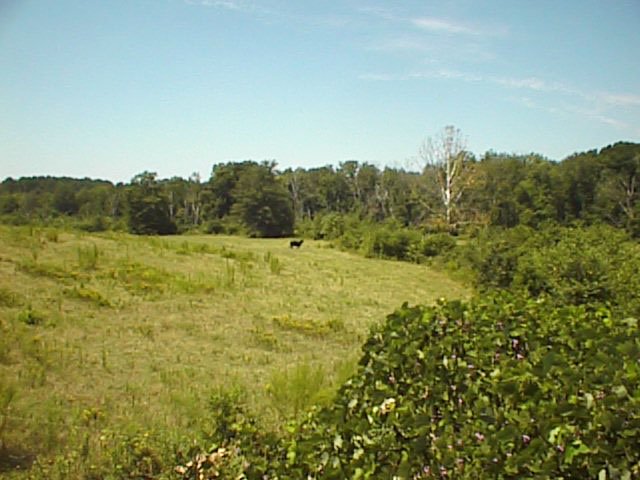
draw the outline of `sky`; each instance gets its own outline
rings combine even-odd
[[[156,172],[160,178],[187,177],[195,172],[208,180],[214,163],[245,160],[275,160],[280,168],[312,168],[351,160],[405,169],[419,162],[420,145],[451,124],[462,131],[468,150],[481,157],[487,150],[518,154],[537,153],[554,160],[621,141],[640,142],[640,0],[287,0],[0,0],[0,178],[44,175],[98,178],[126,182],[142,171]]]

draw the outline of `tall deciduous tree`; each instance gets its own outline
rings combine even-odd
[[[446,126],[439,134],[426,140],[420,150],[420,156],[424,165],[424,174],[433,178],[438,187],[447,225],[452,225],[454,218],[454,212],[460,201],[463,194],[471,179],[471,171],[470,158],[466,148],[466,143],[461,131],[453,126]]]
[[[132,181],[127,193],[128,219],[129,228],[132,233],[141,234],[172,234],[176,233],[176,226],[170,216],[169,203],[163,194],[157,181],[157,173],[144,172],[135,176]]]
[[[243,171],[236,184],[233,191],[233,197],[235,201],[231,209],[231,214],[246,228],[249,235],[256,237],[279,237],[293,234],[294,218],[294,212],[289,193],[274,173],[275,163],[264,162],[260,165],[254,164]]]
[[[626,142],[620,142],[602,150],[600,154],[604,167],[603,182],[601,182],[599,195],[601,203],[605,206],[605,210],[612,221],[635,231],[638,227],[638,222],[640,195],[640,145]]]

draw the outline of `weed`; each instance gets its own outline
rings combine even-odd
[[[6,445],[5,434],[6,430],[7,430],[11,405],[16,396],[17,392],[16,386],[10,383],[6,384],[3,381],[0,385],[0,453],[4,450]]]
[[[305,362],[294,367],[283,371],[275,371],[271,377],[267,389],[268,394],[272,401],[273,407],[284,417],[292,416],[297,417],[300,412],[309,407],[315,403],[318,395],[326,385],[327,381],[325,371],[321,365],[312,365]]]
[[[99,292],[88,287],[84,287],[83,285],[66,288],[63,291],[64,295],[72,298],[76,298],[84,301],[89,302],[101,307],[112,307],[113,305],[109,299],[105,297]]]
[[[280,345],[280,342],[277,336],[274,332],[266,330],[261,327],[255,327],[251,329],[252,336],[256,344],[257,345],[267,350],[272,351],[277,351]]]
[[[41,252],[43,248],[43,244],[39,238],[34,238],[33,236],[26,241],[29,247],[31,258],[33,262],[37,262],[39,258]]]
[[[108,355],[106,349],[103,347],[101,354],[101,360],[102,368],[106,371],[110,371],[108,364]]]
[[[151,341],[155,341],[155,331],[153,326],[151,325],[139,325],[137,328],[138,332],[144,337]]]
[[[248,262],[255,261],[256,258],[254,253],[250,251],[246,252],[237,251],[229,249],[224,245],[218,253],[224,258],[236,260],[241,261],[246,261]]]
[[[17,321],[31,326],[35,326],[43,324],[45,321],[45,316],[41,313],[33,310],[31,306],[28,306],[27,308],[19,312],[16,317]]]
[[[274,255],[270,255],[268,260],[270,271],[273,274],[279,275],[283,269],[283,265],[279,258]]]
[[[96,270],[99,256],[99,251],[97,245],[93,243],[88,246],[80,246],[77,248],[77,252],[79,268],[86,270]]]
[[[81,413],[81,417],[82,423],[86,426],[90,426],[94,425],[105,418],[104,413],[101,408],[95,407],[90,407],[85,409]]]
[[[236,282],[236,272],[234,264],[227,259],[225,263],[225,269],[224,276],[222,284],[226,287],[234,287]]]
[[[192,250],[189,243],[185,240],[186,241],[181,242],[179,246],[176,250],[176,254],[177,253],[181,255],[190,255]]]
[[[22,300],[18,294],[8,289],[9,288],[0,287],[0,307],[14,307],[19,306],[22,302]]]
[[[320,337],[325,336],[331,331],[340,331],[340,329],[344,327],[344,323],[337,319],[333,319],[326,322],[303,318],[294,318],[289,315],[282,315],[284,316],[273,317],[273,323],[278,327],[283,330],[293,331],[307,335]]]
[[[154,267],[137,263],[128,263],[111,272],[111,277],[119,281],[126,289],[132,293],[143,294],[162,293],[167,290],[167,280],[171,275],[164,271]]]
[[[58,243],[59,241],[59,234],[58,230],[54,229],[49,229],[45,231],[44,236],[47,241],[53,243]]]
[[[2,328],[2,325],[0,323],[0,364],[11,364],[11,354],[13,339],[9,334],[8,329]]]
[[[63,268],[57,265],[28,260],[26,261],[20,261],[17,265],[17,269],[33,276],[39,276],[51,278],[55,280],[72,280],[78,278],[78,274],[74,272],[70,272]]]
[[[332,319],[328,320],[326,324],[328,328],[332,331],[336,333],[345,331],[346,329],[344,320],[341,318],[330,318]]]

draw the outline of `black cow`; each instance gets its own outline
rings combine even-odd
[[[294,240],[290,241],[290,248],[299,248],[303,244],[304,240]]]

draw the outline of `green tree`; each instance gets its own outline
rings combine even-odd
[[[213,166],[211,176],[209,181],[202,192],[203,211],[204,217],[208,220],[214,220],[221,219],[229,215],[236,200],[234,196],[234,190],[239,179],[243,171],[258,165],[253,161],[245,161],[241,162],[230,162],[217,164]]]
[[[63,178],[57,185],[53,194],[52,203],[53,208],[59,213],[67,215],[73,215],[77,213],[80,207],[76,195],[76,188],[72,182],[66,182]]]
[[[159,234],[163,235],[176,233],[176,224],[171,220],[169,208],[169,203],[163,194],[156,179],[157,173],[144,172],[134,177],[127,192],[127,203],[128,223],[129,229],[132,233],[141,234]]]
[[[640,222],[638,215],[638,205],[640,197],[640,144],[621,142],[601,150],[600,155],[604,167],[603,178],[599,185],[598,199],[601,210],[608,220],[616,225],[623,226],[631,230],[635,230]]]
[[[554,188],[554,194],[557,211],[557,218],[561,221],[570,221],[574,220],[591,221],[594,216],[598,187],[602,174],[602,165],[597,152],[595,150],[569,156],[558,165],[555,177]]]
[[[262,237],[279,237],[292,234],[294,223],[294,213],[292,203],[287,189],[274,173],[275,163],[264,162],[259,165],[254,163],[251,167],[244,169],[231,193],[234,200],[231,210],[231,215],[239,221],[246,229],[249,236]]]

